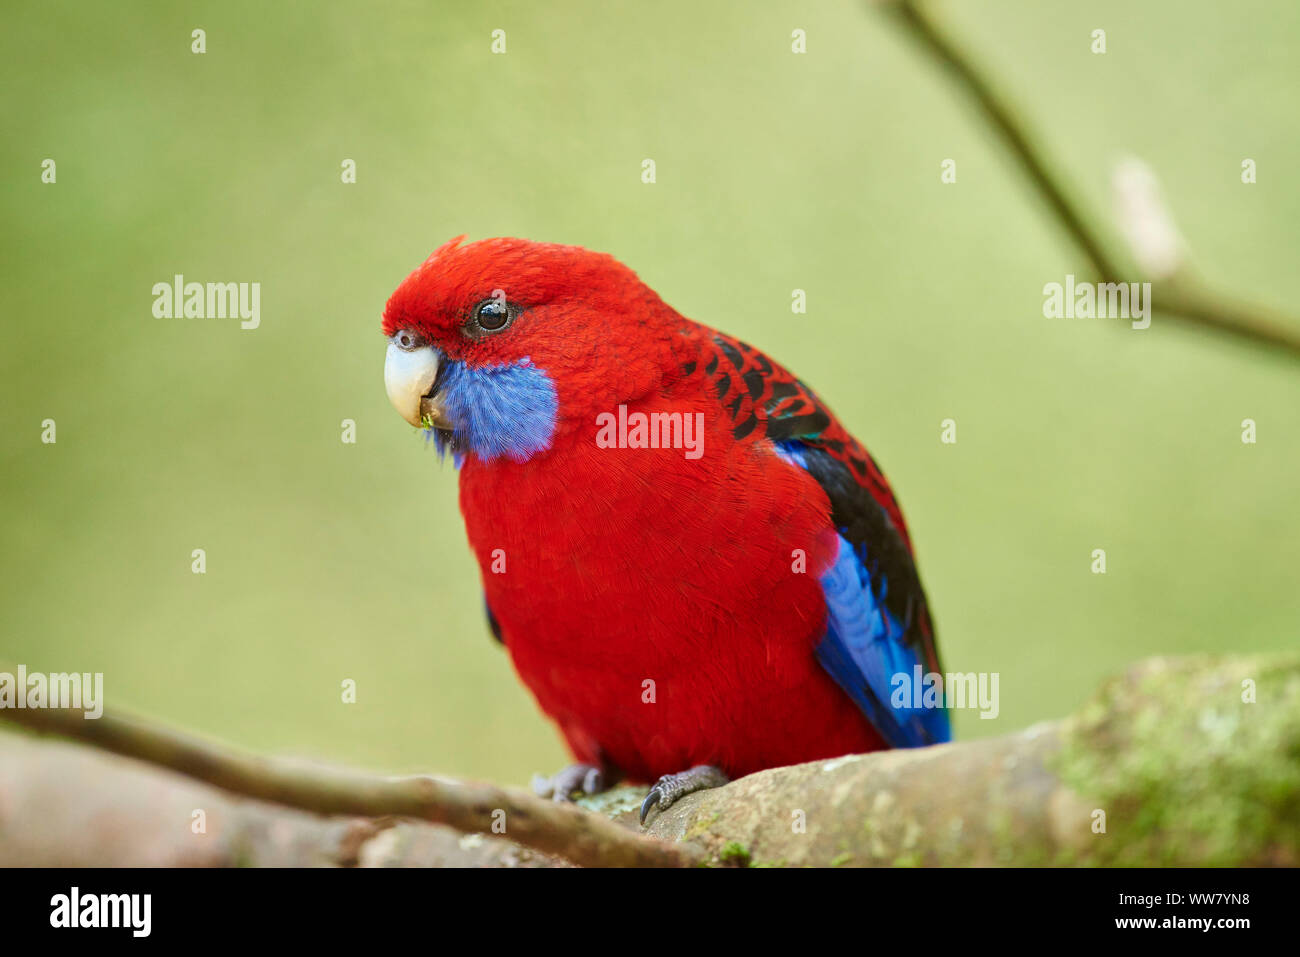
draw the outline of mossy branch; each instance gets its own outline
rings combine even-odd
[[[1041,864],[1223,866],[1300,864],[1300,656],[1152,659],[1111,680],[1075,716],[1007,736],[921,749],[852,756],[759,772],[717,789],[688,796],[650,821],[649,838],[637,833],[636,811],[645,789],[628,787],[581,802],[586,808],[556,805],[502,789],[429,778],[381,778],[243,755],[163,729],[111,716],[88,722],[75,711],[0,711],[1,716],[170,769],[236,794],[301,810],[233,798],[178,776],[88,749],[0,734],[0,808],[10,826],[0,827],[0,866],[164,864],[324,864],[497,866],[624,865],[948,866]],[[209,812],[210,833],[192,835],[189,816],[195,807]],[[507,833],[494,838],[490,825],[494,808],[506,812]]]

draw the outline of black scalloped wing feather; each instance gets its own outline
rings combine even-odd
[[[887,480],[870,454],[841,424],[811,388],[753,346],[694,322],[682,329],[685,336],[682,368],[687,377],[701,372],[732,422],[734,435],[740,441],[769,441],[779,446],[797,442],[807,469],[829,496],[832,523],[863,558],[873,582],[889,582],[883,605],[904,624],[906,642],[919,644],[929,669],[939,671],[934,632],[903,516]]]

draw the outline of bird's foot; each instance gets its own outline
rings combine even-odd
[[[548,777],[539,774],[534,776],[532,782],[533,790],[538,796],[560,802],[572,801],[574,792],[586,795],[598,794],[607,788],[606,775],[603,769],[592,765],[579,763],[571,765]]]
[[[652,807],[657,807],[661,812],[667,809],[681,797],[697,791],[718,787],[729,783],[729,778],[721,769],[710,765],[699,765],[682,772],[662,776],[650,790],[640,809],[640,820],[643,825]]]

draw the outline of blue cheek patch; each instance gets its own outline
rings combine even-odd
[[[470,452],[486,461],[504,456],[520,463],[549,448],[555,430],[558,401],[555,388],[547,374],[525,358],[515,364],[470,368],[459,362],[449,362],[444,368],[439,386],[448,416],[455,426],[451,437],[434,430],[433,437],[441,454],[451,449],[458,468],[465,453]]]

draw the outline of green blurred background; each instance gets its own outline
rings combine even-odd
[[[104,671],[108,702],[253,748],[398,771],[429,770],[516,783],[565,763],[562,747],[488,635],[456,501],[456,477],[386,403],[379,317],[388,294],[435,246],[460,233],[576,243],[617,254],[680,311],[759,345],[811,382],[885,467],[912,525],[948,668],[1001,673],[1001,717],[957,716],[959,737],[1000,733],[1074,709],[1102,676],[1148,654],[1294,648],[1300,612],[1300,366],[1157,318],[1141,334],[1118,322],[1043,319],[1041,286],[1087,270],[964,99],[889,21],[862,3],[592,3],[577,4],[6,3],[0,49],[3,83],[3,403],[0,407],[0,657],[36,670]],[[1080,5],[998,1],[944,4],[944,19],[1014,95],[1088,201],[1108,213],[1114,161],[1136,153],[1156,168],[1199,268],[1209,281],[1281,308],[1295,302],[1300,237],[1298,7],[1280,3],[1103,2]],[[261,282],[262,327],[244,332],[234,320],[154,319],[151,286],[180,272],[192,280]],[[791,289],[808,290],[808,314],[791,315]],[[957,445],[939,443],[941,419],[958,421]],[[1258,420],[1258,445],[1239,441],[1244,417]],[[1107,549],[1108,574],[1090,574],[1092,549]],[[957,159],[958,183],[940,185],[942,159]],[[1242,158],[1258,161],[1258,184],[1240,183]],[[1108,53],[1089,53],[1092,29],[1107,30]],[[792,29],[807,30],[807,55],[790,53]],[[358,703],[340,703],[342,679],[358,681]],[[490,32],[506,30],[507,55],[490,54]],[[207,550],[207,574],[191,574],[192,549]],[[44,158],[57,160],[57,185],[39,181]],[[44,418],[57,420],[57,445],[39,441]],[[207,53],[190,53],[192,29],[207,30]],[[357,161],[357,184],[339,182],[344,158]],[[340,442],[342,419],[357,421],[357,444]],[[657,161],[657,184],[640,182],[645,157]]]

